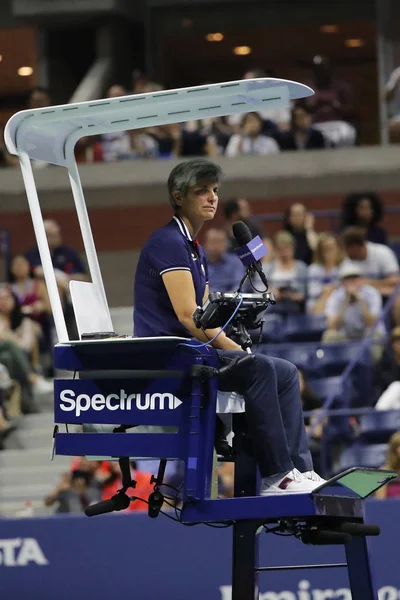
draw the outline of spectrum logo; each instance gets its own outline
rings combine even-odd
[[[130,411],[134,408],[141,410],[173,410],[179,407],[183,402],[171,393],[165,393],[127,394],[125,390],[120,390],[119,394],[113,393],[106,396],[99,393],[93,395],[83,394],[76,395],[74,391],[70,389],[65,389],[60,394],[60,409],[66,412],[70,412],[74,411],[77,417],[90,410],[101,411],[105,409],[111,411],[119,410],[124,411]]]

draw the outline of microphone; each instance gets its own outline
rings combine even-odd
[[[121,510],[127,509],[130,503],[130,498],[126,494],[122,493],[118,493],[111,498],[111,499],[99,502],[91,505],[85,509],[85,515],[89,517],[95,516]]]
[[[159,491],[155,491],[148,497],[148,516],[151,518],[157,518],[164,502],[164,497]]]
[[[268,290],[268,283],[265,275],[263,271],[261,263],[259,259],[266,254],[266,249],[260,237],[258,236],[253,239],[249,228],[243,221],[239,221],[233,224],[233,235],[239,246],[235,251],[242,262],[247,268],[255,269],[264,285]]]

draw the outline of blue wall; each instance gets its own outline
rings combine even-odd
[[[203,526],[187,527],[174,523],[163,516],[153,521],[143,514],[121,515],[116,514],[91,519],[81,516],[71,516],[36,519],[0,520],[0,598],[6,600],[109,600],[122,593],[125,599],[140,600],[230,600],[230,582],[231,530],[217,530]],[[373,501],[367,503],[367,521],[382,526],[381,537],[371,539],[370,547],[377,586],[380,590],[380,600],[400,600],[400,566],[399,551],[400,529],[400,500]],[[260,600],[351,600],[346,572],[342,569],[261,574],[260,582]],[[269,535],[261,535],[260,565],[299,564],[344,561],[343,547],[309,547],[296,540]]]

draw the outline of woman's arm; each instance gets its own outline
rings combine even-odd
[[[323,287],[322,292],[320,296],[313,305],[310,311],[312,314],[317,315],[324,314],[327,302],[329,298],[332,293],[336,288],[335,284],[328,284]]]
[[[193,318],[193,314],[197,308],[195,290],[191,273],[185,270],[176,270],[167,272],[162,275],[163,281],[173,308],[178,319],[191,336],[202,342],[207,342],[220,332],[220,328],[206,330],[205,333],[196,327]],[[212,344],[215,348],[227,350],[242,350],[242,348],[232,340],[226,336],[224,332],[221,332],[217,339]],[[206,297],[208,285],[204,297]]]

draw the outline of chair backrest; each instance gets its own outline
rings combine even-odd
[[[108,307],[104,303],[101,296],[94,283],[72,280],[70,283],[70,292],[79,336],[82,340],[82,334],[110,333],[114,331],[113,325]]]

